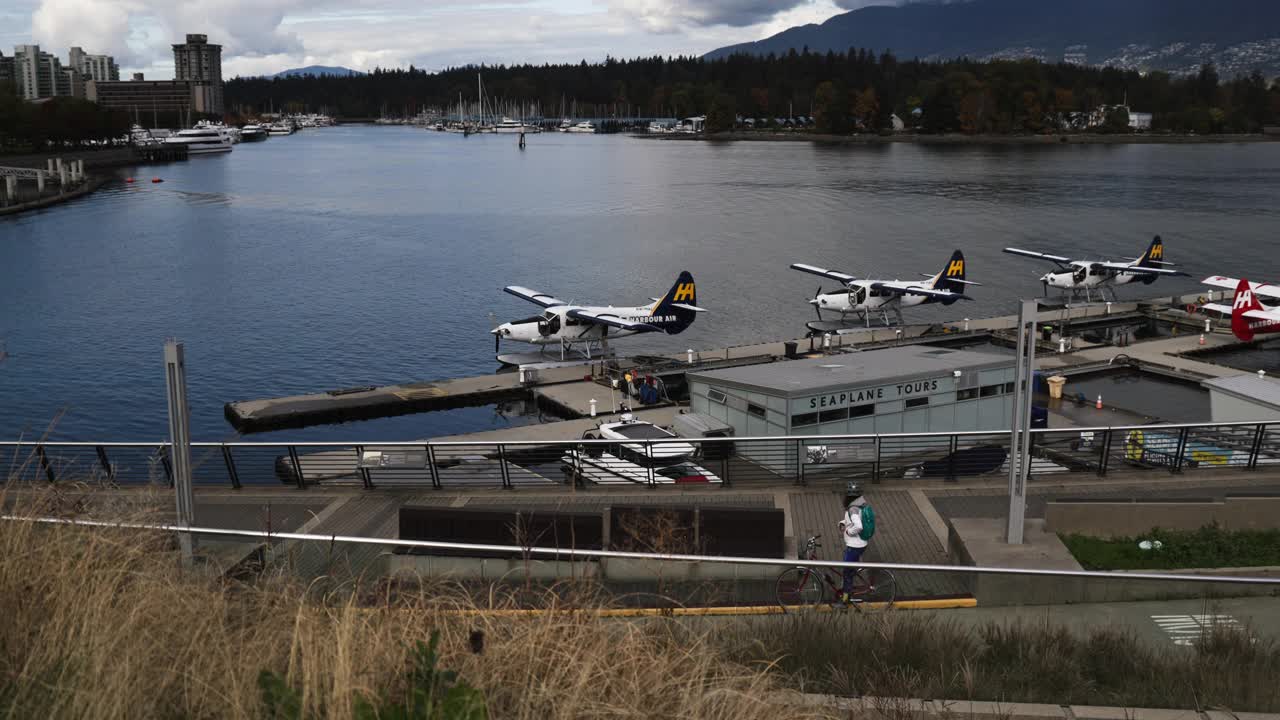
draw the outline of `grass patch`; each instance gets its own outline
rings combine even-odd
[[[721,635],[733,659],[746,664],[767,663],[777,668],[794,688],[842,695],[1163,708],[1227,707],[1239,711],[1280,711],[1280,647],[1270,640],[1252,638],[1244,628],[1216,627],[1192,647],[1153,646],[1128,628],[1098,627],[1078,632],[1050,622],[993,622],[976,626],[963,625],[942,615],[914,612],[892,612],[876,614],[800,614],[777,621],[743,621]]]
[[[1177,531],[1154,529],[1147,535],[1140,538],[1123,538],[1105,539],[1074,534],[1062,536],[1062,541],[1080,564],[1088,570],[1184,569],[1203,568],[1273,566],[1280,565],[1280,530],[1251,530],[1229,531],[1212,524],[1194,531]],[[1159,549],[1143,550],[1137,544],[1142,540],[1158,541],[1162,545]]]

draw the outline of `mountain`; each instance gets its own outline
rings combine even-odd
[[[288,69],[267,77],[288,77],[309,75],[320,76],[324,75],[339,76],[359,76],[366,73],[339,66],[327,66],[313,65],[300,68]]]
[[[843,51],[853,48],[888,50],[901,59],[945,60],[963,56],[978,60],[1026,58],[1131,69],[1191,73],[1207,62],[1214,62],[1223,78],[1259,69],[1269,76],[1280,74],[1280,3],[1275,0],[1028,0],[923,0],[894,6],[870,6],[837,15],[824,22],[791,28],[765,39],[716,49],[703,56],[711,60],[738,53],[781,54],[806,47],[812,52]]]

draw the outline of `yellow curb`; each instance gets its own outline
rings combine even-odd
[[[536,617],[549,614],[581,614],[602,618],[683,617],[710,616],[753,616],[787,614],[787,609],[777,605],[755,606],[699,607],[653,608],[602,608],[589,610],[568,608],[560,610],[536,609],[472,609],[453,611],[457,614],[466,616],[521,617]],[[898,601],[892,606],[894,610],[947,609],[971,608],[978,606],[975,598],[948,598]],[[791,612],[802,611],[832,612],[835,608],[825,604],[810,608],[792,608]],[[868,604],[868,609],[884,609],[884,604]]]

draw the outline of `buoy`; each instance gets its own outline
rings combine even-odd
[[[162,183],[163,181],[161,178],[157,177],[153,177],[151,181],[153,183]]]
[[[1095,404],[1096,409],[1103,409],[1102,395],[1098,394],[1096,402],[1096,406]]]
[[[1203,346],[1204,344],[1205,346],[1205,335],[1202,333],[1199,337],[1199,345]]]
[[[131,184],[135,182],[134,178],[132,177],[128,177],[125,181],[126,183]]]

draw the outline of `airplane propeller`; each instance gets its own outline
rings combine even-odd
[[[818,299],[822,293],[822,286],[819,285],[811,302],[815,308],[815,310],[819,323],[824,321],[821,311],[821,306]]]

